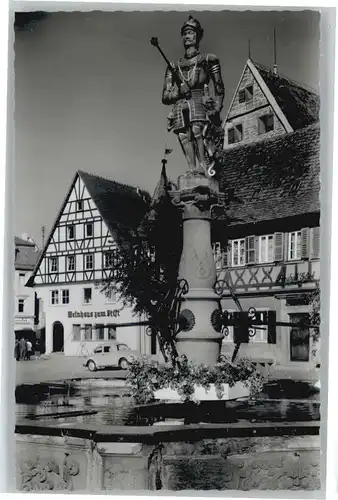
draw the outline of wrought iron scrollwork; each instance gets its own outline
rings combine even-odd
[[[226,284],[224,280],[217,280],[214,286],[214,290],[217,295],[222,296],[225,288],[226,286]]]

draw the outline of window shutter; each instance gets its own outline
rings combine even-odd
[[[232,250],[232,245],[230,241],[229,240],[228,244],[226,252],[227,252],[227,263],[228,267],[232,267],[232,253],[231,248]]]
[[[276,344],[276,311],[268,311],[268,343],[271,344]]]
[[[280,232],[275,232],[277,233],[274,233],[274,260],[278,262],[279,261],[283,261],[284,239],[284,234]]]
[[[310,257],[311,259],[315,259],[319,258],[320,254],[320,227],[315,227],[311,229],[311,252]]]
[[[255,236],[249,236],[245,238],[246,256],[246,264],[252,264],[256,262],[256,251]]]
[[[301,258],[304,259],[308,259],[309,257],[309,239],[310,241],[309,234],[309,228],[303,228],[301,231]]]

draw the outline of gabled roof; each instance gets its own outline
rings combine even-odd
[[[320,130],[319,125],[315,124],[303,129],[279,136],[244,145],[240,145],[222,152],[221,159],[222,169],[219,174],[220,186],[223,191],[234,192],[234,198],[229,207],[227,214],[232,226],[284,218],[313,213],[320,213]]]
[[[149,193],[143,190],[130,186],[92,174],[87,173],[83,171],[78,171],[75,175],[48,237],[44,248],[36,265],[33,273],[26,286],[32,286],[34,282],[34,278],[39,267],[63,212],[69,197],[78,178],[80,176],[108,228],[111,232],[113,237],[115,232],[122,228],[127,229],[135,229],[149,207],[151,199]]]
[[[320,99],[318,94],[302,85],[291,80],[284,76],[275,73],[268,68],[256,62],[252,62],[261,76],[277,102],[278,105],[284,114],[294,130],[306,127],[319,121]]]
[[[15,258],[14,265],[16,270],[22,270],[33,271],[40,256],[40,251],[36,250],[35,245],[30,244],[20,245],[16,244],[15,249]],[[23,242],[26,243],[28,242]]]

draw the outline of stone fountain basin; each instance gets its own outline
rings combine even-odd
[[[229,386],[229,384],[223,384],[223,389],[224,393],[221,399],[218,398],[214,384],[210,384],[210,389],[207,391],[201,386],[196,385],[193,397],[196,401],[201,401],[230,400],[249,396],[249,390],[242,382],[238,382],[232,387]],[[158,390],[154,392],[154,400],[171,401],[181,401],[181,397],[175,389],[169,388],[164,388]]]

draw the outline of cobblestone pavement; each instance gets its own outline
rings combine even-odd
[[[43,356],[39,359],[32,358],[30,361],[17,361],[13,358],[13,362],[16,363],[16,386],[25,383],[53,382],[67,380],[74,378],[92,378],[115,379],[125,379],[126,372],[118,369],[108,370],[100,370],[96,372],[91,372],[83,366],[85,357],[77,357],[65,356],[62,354],[53,354],[49,356]]]

